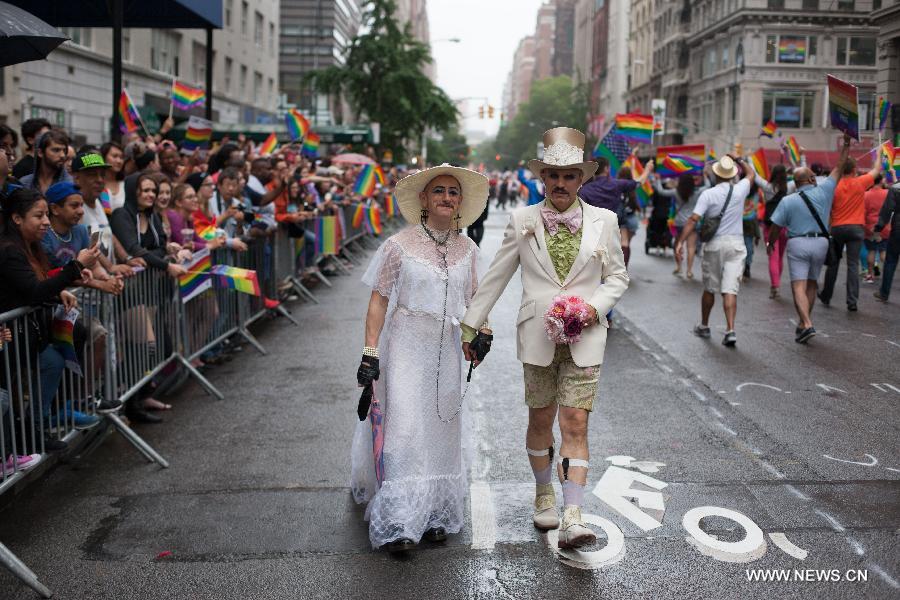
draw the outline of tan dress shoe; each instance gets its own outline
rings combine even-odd
[[[559,527],[559,516],[556,507],[555,493],[552,484],[536,484],[536,494],[534,503],[535,509],[533,516],[533,522],[535,527],[541,530],[551,530]]]
[[[573,549],[592,544],[596,542],[596,534],[583,523],[580,506],[572,505],[564,506],[562,524],[559,531],[558,547],[562,549]]]

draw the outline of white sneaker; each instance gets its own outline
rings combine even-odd
[[[596,543],[596,534],[590,529],[583,524],[580,506],[572,505],[564,506],[562,524],[559,531],[558,547],[562,549],[573,549]]]
[[[533,514],[533,522],[535,527],[541,530],[550,530],[558,528],[560,523],[555,501],[555,493],[552,484],[536,484],[536,494],[534,502],[535,510]]]

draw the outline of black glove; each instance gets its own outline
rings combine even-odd
[[[366,419],[373,396],[373,389],[371,385],[364,386],[358,405],[357,412],[360,421],[364,421]]]
[[[469,345],[469,348],[478,362],[483,361],[489,352],[491,348],[493,337],[492,335],[479,331],[476,336]]]
[[[357,380],[359,385],[363,387],[371,385],[373,381],[378,380],[380,375],[379,364],[379,359],[374,357],[363,355],[357,374]]]

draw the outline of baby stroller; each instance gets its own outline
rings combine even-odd
[[[657,248],[662,250],[661,255],[665,255],[667,248],[673,248],[673,242],[672,235],[668,223],[671,200],[672,199],[655,194],[652,203],[652,212],[648,221],[645,243],[645,253],[649,254],[651,248]]]

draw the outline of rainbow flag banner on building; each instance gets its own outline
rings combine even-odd
[[[61,305],[57,305],[53,314],[51,326],[51,341],[55,348],[63,357],[67,368],[78,376],[82,376],[82,371],[74,345],[74,325],[79,315],[78,309],[74,308],[68,311]]]
[[[225,265],[216,265],[211,267],[210,272],[212,275],[216,275],[219,283],[222,287],[257,296],[261,296],[261,293],[256,271]]]
[[[179,288],[182,302],[186,303],[198,295],[212,287],[210,272],[212,265],[211,254],[208,247],[200,250],[194,253],[191,261],[185,265],[188,273],[179,277]]]
[[[382,231],[381,214],[380,208],[374,203],[366,209],[365,214],[366,218],[365,223],[366,228],[371,234],[380,235]]]
[[[277,138],[275,132],[271,132],[270,134],[262,144],[259,149],[260,156],[267,156],[272,154],[277,148],[278,144]]]
[[[361,228],[365,217],[365,212],[366,208],[364,204],[360,203],[355,207],[351,222],[351,226],[355,229]]]
[[[770,178],[770,173],[765,154],[764,149],[759,148],[750,156],[750,160],[756,173],[768,181]]]
[[[879,131],[884,132],[891,109],[892,103],[883,97],[879,97],[878,106],[879,123],[878,127]]]
[[[661,177],[675,178],[685,173],[697,174],[702,173],[706,158],[706,148],[704,144],[692,144],[694,145],[661,146],[657,149],[656,166],[655,171]]]
[[[289,138],[293,142],[305,137],[311,128],[309,122],[298,110],[291,108],[285,115],[285,120]]]
[[[212,136],[213,130],[213,123],[206,119],[192,115],[189,118],[184,140],[182,145],[182,149],[189,153],[197,149],[207,147]]]
[[[173,80],[173,84],[171,92],[171,102],[173,106],[182,110],[189,110],[194,107],[204,105],[206,96],[204,91],[200,88],[196,88],[180,83],[176,80]]]
[[[849,135],[858,141],[859,135],[858,90],[856,86],[830,75],[827,75],[829,111],[831,126]]]
[[[319,148],[321,139],[319,135],[310,131],[304,140],[301,150],[301,154],[308,157],[314,158],[318,156],[318,148]]]
[[[652,115],[646,115],[635,113],[619,114],[615,116],[616,124],[615,126],[617,135],[621,136],[632,142],[641,143],[651,143],[654,130],[654,124]]]
[[[376,165],[368,164],[364,165],[357,177],[353,189],[354,194],[370,197],[375,193],[376,177]]]
[[[326,256],[331,255],[335,255],[339,253],[340,236],[338,230],[337,217],[333,216],[326,216],[316,219],[315,226],[316,248],[317,254]]]
[[[139,130],[141,121],[139,114],[127,91],[123,89],[120,95],[118,106],[119,127],[122,133],[129,133]]]
[[[778,129],[778,125],[771,119],[762,127],[759,135],[768,137],[772,138]]]

